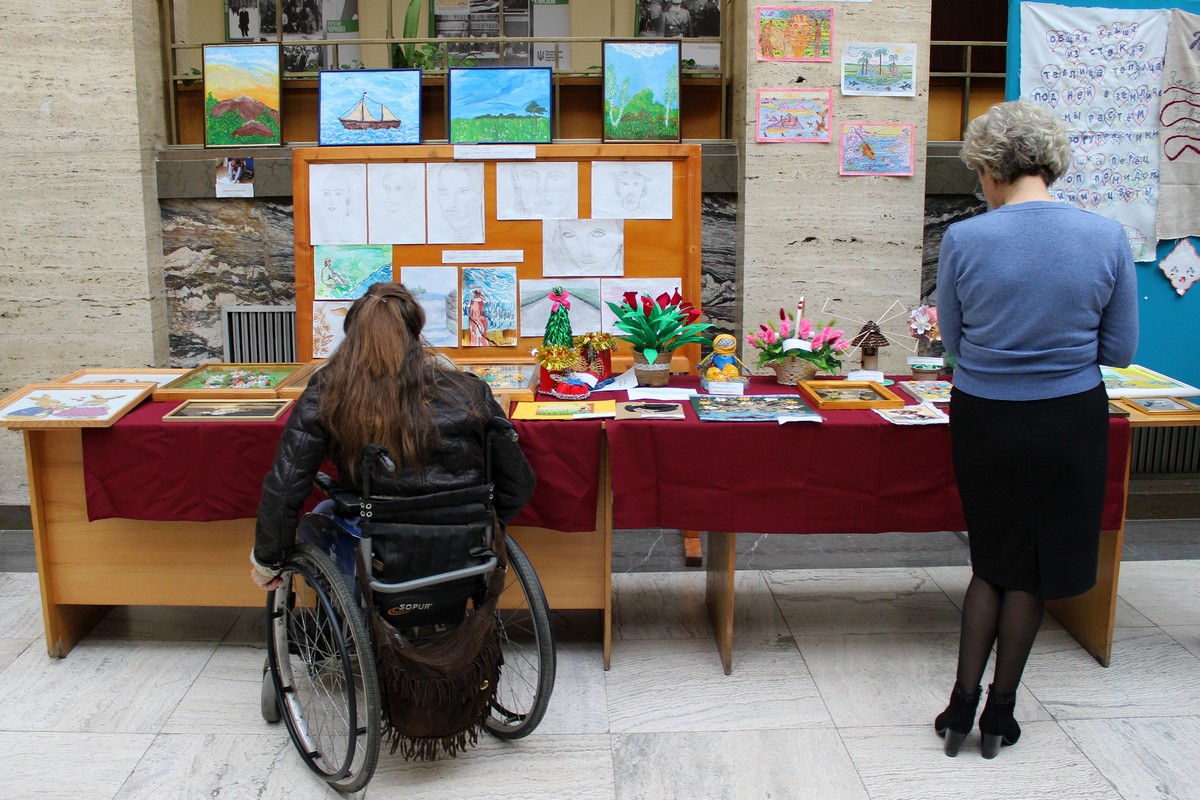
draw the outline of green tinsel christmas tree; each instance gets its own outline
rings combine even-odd
[[[556,285],[548,296],[552,304],[552,308],[546,324],[543,340],[544,345],[559,345],[569,348],[573,348],[573,335],[568,314],[569,304],[566,293],[562,287]]]

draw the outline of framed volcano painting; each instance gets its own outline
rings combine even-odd
[[[282,143],[280,115],[281,99],[280,49],[278,44],[225,44],[203,46],[203,72],[205,99],[205,147],[219,147],[277,146]]]

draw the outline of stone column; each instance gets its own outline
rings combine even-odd
[[[757,7],[785,4],[753,0],[735,7],[734,66],[743,73],[734,77],[733,128],[741,156],[739,190],[737,282],[741,290],[741,330],[777,317],[779,307],[793,308],[800,295],[806,297],[807,317],[829,317],[820,311],[826,300],[835,299],[849,314],[838,314],[838,325],[852,337],[866,320],[877,320],[895,300],[912,308],[920,298],[928,93],[928,56],[930,36],[930,0],[874,0],[868,3],[837,2],[824,5],[833,7],[832,62],[770,62],[757,60]],[[831,143],[758,143],[756,139],[756,92],[757,88],[833,88]],[[838,135],[842,122],[915,122],[915,169],[913,177],[840,177]],[[842,96],[839,86],[842,47],[846,43],[916,43],[916,98]],[[905,372],[908,351],[898,345],[880,350],[880,366],[886,372]],[[908,338],[904,315],[882,325],[888,339]],[[842,372],[858,367],[861,356],[856,350],[844,363]],[[745,358],[753,364],[754,354],[747,351]]]
[[[7,102],[0,126],[0,162],[5,164],[6,201],[0,228],[0,392],[51,379],[86,366],[109,367],[166,366],[167,343],[163,295],[161,238],[154,167],[155,149],[166,141],[159,5],[155,0],[42,0],[36,3],[5,3],[0,10],[0,93]],[[21,437],[0,435],[0,505],[22,505],[29,502]]]

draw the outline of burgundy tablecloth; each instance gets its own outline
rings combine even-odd
[[[162,417],[180,403],[144,403],[107,429],[83,429],[83,465],[88,517],[92,520],[111,518],[154,520],[212,521],[255,517],[263,478],[271,466],[287,415],[271,423],[199,422],[162,422]],[[550,427],[522,437],[521,444],[540,479],[532,501],[512,523],[569,531],[594,530],[602,437],[600,422],[579,422],[556,434],[561,423],[544,423]]]
[[[689,406],[686,421],[638,420],[606,423],[612,473],[613,527],[617,529],[652,528],[767,533],[869,533],[873,532],[963,530],[964,524],[952,470],[948,425],[902,426],[890,423],[870,410],[826,410],[821,423],[700,422]],[[1124,478],[1128,429],[1127,419],[1111,418],[1108,495],[1104,515],[1104,529],[1119,528],[1124,512]],[[767,394],[797,391],[756,377],[747,393]],[[674,377],[671,385],[698,387],[698,379]]]

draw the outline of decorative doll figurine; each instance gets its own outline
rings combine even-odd
[[[722,333],[713,338],[713,352],[701,363],[702,375],[707,381],[725,381],[741,379],[742,374],[740,368],[746,366],[736,357],[737,338],[727,333]]]

